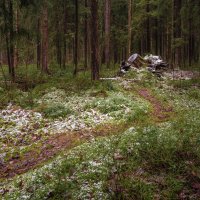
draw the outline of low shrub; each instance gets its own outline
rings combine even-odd
[[[43,109],[42,111],[45,115],[45,117],[49,118],[53,118],[66,117],[70,114],[74,113],[73,112],[71,109],[66,107],[61,104],[53,104],[51,105],[50,105]]]

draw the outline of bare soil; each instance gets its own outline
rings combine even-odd
[[[68,132],[64,134],[54,136],[43,142],[40,148],[35,150],[31,150],[21,157],[17,157],[12,159],[0,166],[0,179],[11,178],[17,175],[22,174],[32,169],[34,169],[60,153],[64,150],[69,150],[74,147],[84,142],[89,141],[94,138],[106,136],[118,133],[123,131],[124,127],[119,125],[118,126],[110,125],[105,125],[96,130],[85,130],[73,132]],[[170,106],[166,106],[162,104],[160,100],[159,100],[153,95],[151,93],[148,89],[142,89],[137,92],[141,97],[150,102],[153,108],[151,115],[155,120],[156,122],[160,122],[165,121],[169,119],[173,112],[173,108]]]
[[[2,165],[0,165],[0,179],[11,178],[17,175],[22,174],[32,169],[34,169],[60,153],[64,150],[69,150],[74,147],[84,142],[90,141],[92,139],[98,137],[109,136],[107,135],[115,134],[120,131],[123,131],[124,126],[118,126],[106,125],[103,127],[101,127],[97,130],[85,130],[72,132],[68,132],[64,134],[58,135],[56,135],[43,142],[42,146],[38,149],[33,150],[28,152],[22,157],[17,157],[10,160]]]
[[[158,99],[153,95],[151,93],[148,89],[142,89],[138,91],[138,93],[141,97],[150,102],[153,108],[152,113],[151,113],[155,120],[155,121],[160,122],[169,120],[169,119],[172,115],[173,114],[173,110],[172,106],[166,105],[165,105]]]

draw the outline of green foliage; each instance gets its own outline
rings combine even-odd
[[[122,93],[111,92],[110,94],[109,92],[107,97],[93,100],[90,104],[87,104],[85,108],[87,109],[89,108],[98,109],[101,113],[106,114],[107,114],[112,117],[116,120],[126,120],[130,121],[139,118],[140,116],[144,116],[148,111],[148,104],[135,98],[135,97],[130,95],[126,95]]]
[[[189,99],[190,98],[196,99],[200,100],[200,94],[198,89],[190,89],[188,92]]]
[[[0,92],[0,107],[3,107],[7,105],[11,102],[18,104],[21,104],[19,103],[24,102],[24,99],[26,95],[26,93],[22,92],[22,91],[15,88],[13,88],[7,91],[8,90],[2,90],[2,92]]]
[[[67,117],[67,115],[72,114],[73,111],[69,108],[67,108],[61,104],[53,104],[51,105],[50,105],[45,108],[43,108],[42,112],[44,113],[46,117],[52,118]]]
[[[76,122],[83,124],[92,129],[98,124],[112,122],[117,128],[120,121],[127,125],[128,130],[116,135],[93,139],[89,142],[67,151],[63,151],[60,155],[37,169],[17,177],[9,182],[4,181],[0,191],[6,191],[4,195],[0,194],[3,199],[20,199],[24,198],[31,199],[108,199],[154,199],[178,199],[179,195],[187,191],[186,196],[198,199],[198,195],[193,188],[195,183],[199,181],[200,157],[200,132],[199,128],[200,112],[199,80],[186,80],[171,82],[157,80],[148,73],[140,72],[134,75],[133,79],[141,78],[140,82],[129,82],[125,79],[130,75],[119,81],[101,81],[93,83],[89,80],[89,73],[81,73],[74,80],[70,73],[60,70],[53,76],[47,77],[44,83],[39,84],[25,92],[16,88],[11,89],[7,95],[3,85],[0,91],[0,96],[4,105],[11,101],[15,104],[25,107],[32,107],[36,110],[44,113],[45,117],[53,118],[48,121],[41,115],[37,118],[27,115],[28,125],[28,134],[22,134],[23,128],[18,131],[10,131],[5,138],[1,135],[0,143],[2,147],[0,154],[4,161],[17,157],[22,157],[31,150],[37,150],[39,154],[42,145],[48,134],[48,124],[61,122],[66,126],[70,115],[70,125]],[[172,104],[175,116],[167,122],[156,124],[149,119],[150,103],[133,93],[145,87],[151,86],[159,102]],[[21,122],[12,123],[0,118],[0,128],[11,130],[17,128],[16,124]],[[16,111],[18,107],[10,109]],[[124,85],[130,88],[125,90]],[[130,124],[136,127],[129,128]],[[41,139],[35,142],[36,137]],[[6,140],[7,146],[3,146]],[[21,110],[26,113],[30,111]]]
[[[134,177],[128,178],[127,176],[127,179],[123,179],[123,180],[120,185],[120,182],[118,187],[122,187],[123,189],[122,191],[118,191],[110,197],[113,199],[129,199],[148,200],[152,200],[154,197],[155,192],[155,188],[150,183],[146,183],[143,181],[138,179],[138,180]],[[126,190],[126,192],[123,191]]]
[[[40,198],[48,198],[53,199],[66,197],[76,199],[86,199],[90,198],[92,193],[94,199],[121,198],[152,199],[159,196],[162,199],[178,199],[178,195],[184,188],[188,190],[188,195],[194,195],[192,188],[193,182],[182,177],[187,176],[194,176],[189,169],[199,169],[199,154],[199,127],[197,122],[200,116],[199,112],[194,119],[192,112],[177,121],[164,123],[160,126],[152,125],[137,129],[131,128],[119,135],[97,140],[91,143],[87,143],[73,149],[69,154],[60,157],[41,168],[20,177],[16,179],[16,183],[23,179],[23,186],[12,185],[12,193],[8,193],[7,198],[12,195],[15,199],[23,194],[29,196],[34,194],[33,199]],[[32,190],[27,189],[32,185]],[[22,189],[18,190],[19,186]]]

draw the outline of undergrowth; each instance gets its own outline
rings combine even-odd
[[[63,156],[57,158],[53,161],[41,168],[29,173],[16,178],[14,183],[4,188],[5,192],[4,198],[13,199],[76,199],[154,199],[179,199],[181,195],[189,198],[198,199],[199,195],[194,186],[199,183],[200,152],[199,129],[198,122],[200,117],[189,114],[186,116],[182,117],[176,121],[164,123],[158,126],[153,125],[137,128],[131,128],[122,134],[96,140],[90,143],[87,143],[75,148]]]
[[[126,199],[147,200],[162,199],[167,200],[192,199],[196,200],[200,199],[200,130],[199,126],[200,118],[200,97],[199,80],[189,80],[175,81],[159,79],[144,71],[127,74],[120,82],[109,80],[105,81],[91,82],[89,72],[84,72],[73,78],[70,70],[66,71],[56,69],[52,70],[55,76],[44,77],[43,82],[35,84],[27,89],[17,85],[13,85],[8,92],[2,84],[0,88],[1,108],[5,107],[9,101],[23,108],[22,112],[30,112],[24,109],[32,109],[43,114],[38,117],[42,122],[41,127],[46,128],[47,121],[43,121],[43,116],[50,123],[55,122],[60,126],[72,125],[80,122],[79,130],[88,127],[96,128],[110,121],[117,127],[119,123],[126,124],[128,130],[100,138],[94,138],[90,141],[72,149],[61,152],[60,155],[45,163],[41,167],[9,180],[4,179],[0,184],[0,198],[5,199],[21,200],[26,199],[106,199]],[[153,96],[163,105],[172,105],[174,116],[166,122],[155,123],[148,117],[152,108],[150,103],[138,96],[134,91],[145,88],[150,91]],[[6,126],[10,131],[17,123],[6,122],[3,117],[0,121],[0,126]],[[29,81],[37,79],[37,71],[32,70],[30,66]],[[25,80],[26,74],[20,72],[21,82]],[[31,131],[37,131],[31,128],[37,125],[28,123]],[[110,70],[105,70],[103,77],[108,76]],[[26,142],[32,143],[30,134]],[[113,68],[111,73],[115,74],[117,69]],[[28,120],[35,115],[31,113],[30,118],[28,114]],[[12,156],[21,151],[17,150]],[[37,124],[39,131],[41,126]],[[40,148],[33,145],[32,148]],[[131,78],[135,80],[129,82]],[[70,119],[70,124],[67,124]]]

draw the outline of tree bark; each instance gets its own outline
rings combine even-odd
[[[42,23],[43,21],[42,26],[42,72],[49,74],[48,61],[48,11],[46,3],[46,1],[43,6],[42,15]]]
[[[78,71],[78,37],[79,33],[78,35],[79,28],[79,24],[78,20],[79,10],[78,0],[75,0],[75,42],[74,57],[74,62],[75,66],[74,73],[75,77]]]
[[[13,17],[13,1],[11,0],[9,0],[9,28],[10,32],[9,30],[10,44],[10,69],[11,75],[13,82],[15,79],[15,75],[14,60],[14,25],[13,20],[14,22]]]
[[[2,10],[4,11],[3,16],[4,16],[5,28],[5,37],[6,43],[7,57],[9,73],[12,79],[12,81],[15,81],[15,77],[14,60],[14,32],[13,15],[13,2],[12,0],[8,0],[8,1],[3,0],[2,5]]]
[[[84,24],[85,28],[84,26],[85,30],[84,41],[84,66],[85,70],[87,69],[88,65],[88,15],[86,11],[85,15],[85,19]],[[88,6],[88,2],[89,1],[85,0],[85,7],[87,10]]]
[[[150,20],[149,15],[150,9],[149,0],[147,0],[146,11],[147,16],[146,27],[146,53],[150,53],[151,51],[151,44],[150,29]]]
[[[181,19],[180,15],[181,7],[182,0],[174,0],[173,2],[174,10],[173,15],[174,13],[174,18],[173,22],[174,28],[174,39],[177,40],[175,39],[180,39],[181,37]],[[175,48],[175,65],[179,67],[180,67],[181,61],[181,47],[175,43],[174,42]]]
[[[92,0],[91,3],[91,53],[91,61],[92,59],[91,66],[91,72],[92,80],[99,80],[99,47],[98,30],[98,0]]]
[[[110,35],[111,23],[110,25],[111,21],[111,0],[105,0],[105,60],[107,68],[111,67],[110,66]]]
[[[189,66],[193,65],[192,64],[192,53],[193,49],[192,44],[192,19],[190,15],[188,20],[189,24],[189,30],[188,45],[188,56]]]
[[[61,69],[62,63],[62,53],[61,38],[62,40],[61,35],[61,30],[60,21],[60,17],[58,13],[59,11],[59,7],[57,8],[56,21],[56,30],[57,28],[56,37],[56,51],[57,59],[57,63],[60,67]]]
[[[40,69],[41,65],[41,39],[40,28],[41,30],[40,18],[38,18],[37,27],[37,68]]]
[[[64,15],[63,26],[63,30],[64,34],[63,41],[64,45],[63,46],[63,68],[66,69],[66,61],[67,47],[66,39],[67,29],[67,10],[66,1],[64,0]]]
[[[128,0],[128,43],[127,54],[127,58],[129,57],[131,53],[131,49],[132,35],[132,0]]]
[[[156,17],[155,22],[155,28],[153,36],[154,35],[155,48],[154,51],[157,56],[158,54],[158,20]]]
[[[15,20],[15,33],[17,36],[18,33],[19,21],[18,17],[19,19],[18,7],[17,6],[19,5],[16,5],[15,14],[16,19]],[[14,67],[16,68],[18,65],[18,52],[17,41],[15,42],[14,51]]]
[[[2,46],[0,45],[0,64],[1,66],[3,63],[3,51],[2,53],[3,49],[2,51]],[[2,41],[2,32],[0,30],[0,43],[1,45]]]

